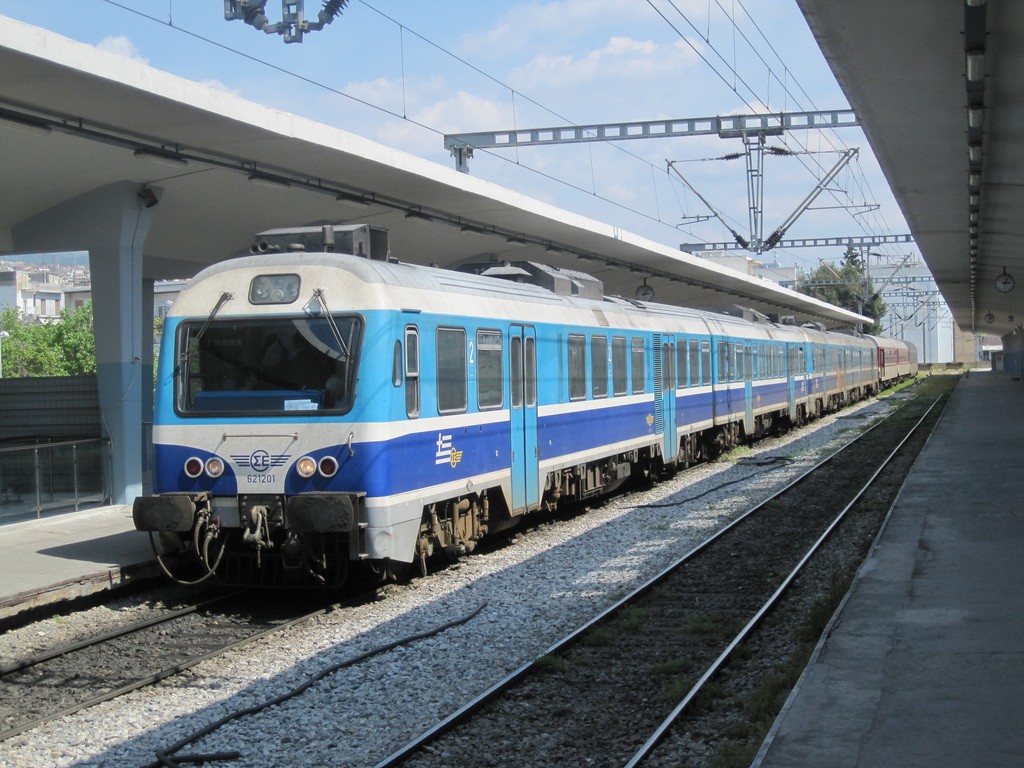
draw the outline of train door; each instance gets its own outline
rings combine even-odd
[[[797,399],[798,395],[797,390],[796,349],[794,345],[786,344],[786,350],[785,367],[787,380],[787,384],[789,408],[789,417],[795,423],[798,418],[798,404]]]
[[[678,452],[678,442],[676,418],[676,342],[673,336],[655,334],[654,339],[655,428],[655,432],[662,435],[662,444],[663,460],[667,463],[675,460]]]
[[[744,359],[743,368],[744,374],[743,378],[744,406],[744,430],[746,435],[753,435],[754,431],[753,398],[753,381],[755,374],[753,369],[756,363],[756,358],[753,354],[752,345],[748,342],[743,342],[743,355]]]
[[[509,333],[509,378],[510,384],[512,513],[539,507],[539,458],[537,440],[537,364],[535,328],[531,326],[511,325]]]

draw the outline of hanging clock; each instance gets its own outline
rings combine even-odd
[[[653,287],[647,284],[645,279],[641,286],[638,287],[635,292],[635,296],[638,300],[645,301],[650,301],[654,299],[655,291]]]
[[[1014,278],[1007,272],[1005,266],[1002,273],[995,278],[995,286],[1000,292],[1007,293],[1013,290],[1015,283]]]

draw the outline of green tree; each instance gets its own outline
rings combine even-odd
[[[45,324],[32,319],[19,318],[16,308],[8,307],[0,311],[0,328],[9,334],[2,345],[3,365],[3,375],[8,378],[94,374],[96,370],[92,307],[88,305],[79,309],[62,311],[59,322]]]
[[[62,311],[60,322],[53,326],[55,346],[61,351],[62,362],[60,375],[94,375],[96,371],[96,362],[92,303],[89,303],[79,309]]]
[[[879,334],[882,330],[881,320],[888,308],[875,291],[871,282],[867,277],[857,249],[848,248],[839,267],[825,263],[809,276],[801,277],[796,289],[802,293],[872,318],[874,322],[864,330],[867,334]]]

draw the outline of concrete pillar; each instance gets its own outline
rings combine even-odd
[[[130,504],[142,491],[143,424],[152,421],[152,283],[149,283],[148,300],[143,291],[143,247],[156,211],[160,189],[151,187],[153,195],[141,196],[144,187],[132,182],[118,182],[77,196],[14,227],[13,238],[17,251],[88,250],[90,259],[99,398],[103,433],[111,440],[112,458],[111,489],[114,503]]]
[[[143,493],[152,493],[151,478],[152,468],[149,463],[152,449],[152,426],[154,410],[154,338],[153,329],[154,307],[154,280],[145,278],[142,282],[141,332],[141,382],[143,430],[142,435],[142,475]]]

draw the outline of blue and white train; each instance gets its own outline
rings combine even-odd
[[[461,555],[489,533],[514,524],[529,512],[608,493],[632,476],[685,467],[737,443],[836,409],[916,373],[916,353],[906,342],[846,334],[602,295],[599,283],[585,274],[528,263],[483,265],[477,272],[446,270],[354,255],[369,252],[369,227],[340,226],[264,232],[253,255],[214,264],[192,279],[167,316],[159,361],[154,426],[153,495],[136,499],[133,512],[136,528],[160,534],[165,570],[178,580],[275,585],[341,585],[357,563],[377,578],[390,578],[439,551]],[[333,251],[336,237],[349,253]]]

